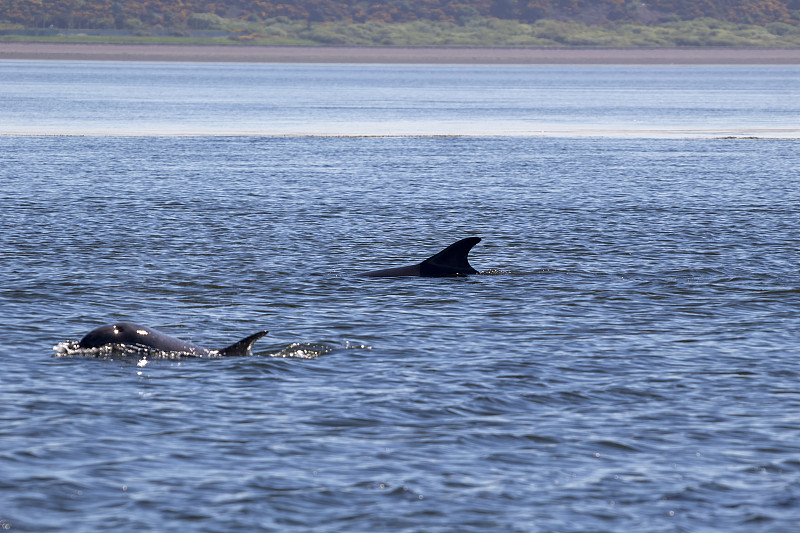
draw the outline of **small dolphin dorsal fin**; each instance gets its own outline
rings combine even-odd
[[[264,330],[247,337],[227,347],[222,349],[218,352],[220,356],[246,356],[250,354],[250,351],[253,344],[268,333],[268,331]]]
[[[454,276],[462,276],[478,273],[469,263],[468,256],[470,251],[475,245],[481,241],[481,237],[469,237],[458,241],[420,263],[420,275],[431,277]]]

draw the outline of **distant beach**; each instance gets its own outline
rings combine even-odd
[[[468,64],[565,64],[720,65],[752,64],[761,65],[800,64],[800,48],[767,49],[757,48],[634,48],[627,49],[523,48],[448,48],[408,47],[336,47],[217,45],[125,44],[0,42],[0,59],[33,60],[167,61],[200,62],[307,63]]]

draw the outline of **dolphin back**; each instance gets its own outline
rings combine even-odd
[[[452,244],[443,250],[419,264],[420,271],[419,276],[432,277],[463,276],[479,273],[469,264],[468,258],[468,254],[475,245],[481,241],[481,237],[468,237]]]
[[[175,338],[157,330],[142,325],[131,323],[117,323],[98,328],[85,335],[78,343],[78,347],[84,349],[118,345],[151,349],[156,351],[192,357],[215,356],[244,356],[249,355],[252,344],[257,340],[266,335],[268,331],[261,331],[245,338],[221,350],[213,351],[192,343]]]
[[[151,349],[162,352],[177,353],[183,353],[196,356],[208,355],[209,350],[190,342],[184,341],[143,325],[126,322],[122,322],[100,327],[86,334],[77,344],[82,348],[97,348],[110,345],[121,345]]]
[[[268,333],[268,331],[264,330],[247,337],[229,346],[218,351],[218,356],[229,356],[233,357],[238,356],[249,356],[251,353],[251,348],[254,343]]]

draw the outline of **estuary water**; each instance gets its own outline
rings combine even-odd
[[[440,135],[505,136],[702,137],[728,135],[800,138],[800,66],[767,67],[755,66],[717,67],[559,66],[268,65],[236,64],[0,61],[0,135],[142,135],[359,136]]]
[[[800,178],[800,67],[522,67],[97,63],[0,61],[0,403],[0,527],[14,531],[255,531],[550,532],[794,531],[800,520]],[[84,356],[62,350],[93,328],[118,321],[134,321],[216,349],[264,328],[271,333],[255,344],[253,357],[176,359]],[[469,260],[483,274],[464,278],[359,278],[357,272],[418,262],[462,237],[482,236]]]

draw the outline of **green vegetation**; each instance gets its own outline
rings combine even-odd
[[[417,21],[402,23],[309,23],[276,18],[259,23],[226,19],[215,16],[199,16],[189,20],[189,26],[175,30],[146,29],[93,32],[86,30],[46,30],[32,33],[21,28],[0,25],[0,40],[33,40],[41,42],[89,42],[200,44],[314,45],[379,46],[454,46],[551,47],[666,47],[699,46],[766,47],[800,47],[800,27],[783,23],[771,23],[764,26],[726,22],[707,18],[648,25],[628,22],[597,25],[551,20],[540,20],[531,24],[514,21],[479,17],[462,24],[447,22]]]
[[[700,19],[652,25],[621,23],[598,25],[550,20],[540,20],[532,24],[504,20],[480,18],[461,24],[422,21],[396,24],[379,24],[375,23],[353,24],[336,23],[316,25],[310,30],[302,30],[297,36],[320,44],[339,45],[447,46],[456,46],[597,47],[657,47],[690,46],[787,47],[800,47],[800,27],[779,23],[761,26],[724,22],[711,19]]]
[[[646,0],[406,0],[215,0],[12,0],[0,0],[0,39],[87,42],[307,44],[311,45],[404,46],[648,47],[681,46],[800,47],[800,0]]]
[[[88,35],[84,33],[65,35],[32,36],[28,35],[0,35],[0,42],[31,42],[105,44],[113,43],[124,44],[158,44],[211,45],[236,45],[238,41],[222,37],[211,37],[135,35]],[[312,46],[320,44],[309,40],[299,39],[268,38],[264,37],[247,41],[251,44],[279,46]]]

